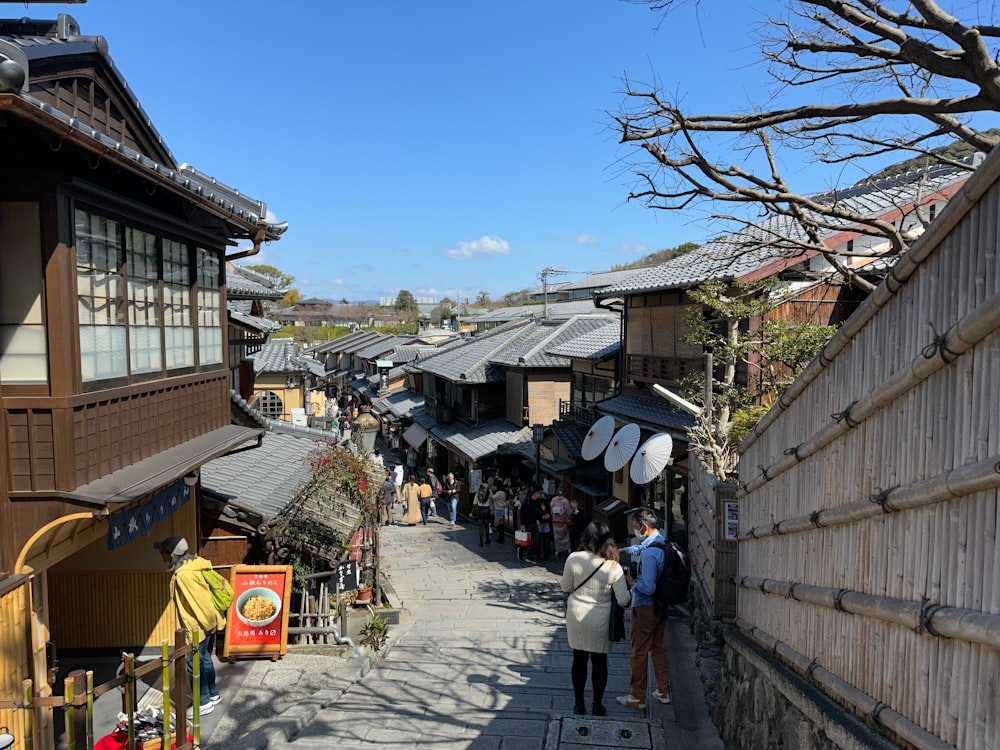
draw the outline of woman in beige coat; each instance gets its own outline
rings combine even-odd
[[[409,478],[408,482],[404,485],[402,490],[404,506],[404,514],[403,523],[409,526],[413,526],[421,521],[420,504],[420,486],[417,482],[417,475],[413,472]]]
[[[587,661],[592,663],[593,715],[602,717],[606,712],[602,699],[608,680],[607,656],[611,647],[608,628],[611,611],[611,597],[614,596],[622,607],[626,609],[630,601],[630,594],[621,566],[618,562],[618,550],[608,526],[600,521],[591,521],[583,531],[579,551],[570,554],[566,561],[561,581],[562,590],[569,593],[566,610],[567,636],[574,655],[571,672],[575,698],[574,714],[585,714],[584,694],[587,678]]]

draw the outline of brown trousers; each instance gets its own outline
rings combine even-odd
[[[631,695],[646,702],[648,668],[647,655],[651,657],[657,687],[661,693],[669,694],[671,690],[669,667],[664,641],[665,620],[655,617],[652,605],[642,605],[631,608],[631,643],[632,651],[630,659],[631,675]]]

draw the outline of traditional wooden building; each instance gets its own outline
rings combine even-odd
[[[155,539],[182,533],[198,548],[198,469],[203,463],[237,448],[254,445],[261,430],[231,424],[226,317],[226,249],[242,241],[255,253],[261,243],[279,239],[285,227],[274,221],[263,204],[175,160],[109,56],[105,38],[83,35],[73,18],[63,15],[53,21],[0,21],[0,155],[4,178],[0,184],[0,485],[0,615],[4,668],[0,677],[0,698],[20,697],[23,679],[32,679],[36,695],[52,693],[54,648],[137,648],[172,638],[174,623],[162,561],[150,545]],[[34,725],[40,747],[50,727],[41,720]],[[21,722],[0,710],[0,725],[21,726]]]

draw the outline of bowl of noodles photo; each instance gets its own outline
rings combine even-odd
[[[278,594],[270,589],[262,587],[256,587],[245,590],[238,598],[236,604],[236,614],[242,622],[252,627],[263,627],[272,623],[280,613],[282,602]]]

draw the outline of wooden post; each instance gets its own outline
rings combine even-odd
[[[179,629],[175,631],[173,663],[174,661],[174,690],[175,698],[174,702],[176,717],[177,735],[186,741],[188,734],[186,712],[188,701],[188,683],[186,665],[186,657],[177,654],[185,654],[184,649],[187,645],[186,640],[186,631]]]

